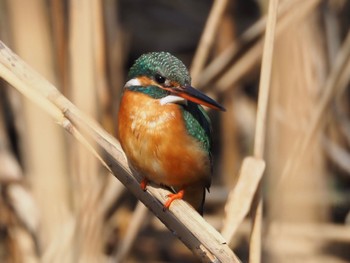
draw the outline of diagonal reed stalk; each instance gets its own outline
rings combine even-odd
[[[253,67],[259,63],[259,60],[262,54],[262,50],[263,40],[259,40],[230,67],[226,71],[225,68],[235,55],[236,56],[242,49],[243,45],[236,45],[234,44],[228,47],[226,51],[225,51],[210,63],[201,73],[199,80],[198,87],[205,89],[208,85],[220,72],[224,72],[224,74],[218,78],[212,86],[217,86],[219,92],[225,92],[236,86],[234,85],[250,72]],[[316,6],[320,4],[321,0],[311,0],[307,1],[297,0],[292,0],[288,1],[283,1],[281,4],[282,8],[280,18],[276,30],[276,38],[288,29],[291,24],[300,22],[315,9]],[[242,40],[243,44],[252,40],[258,36],[264,21],[259,21],[242,35]]]
[[[206,23],[204,31],[202,35],[192,63],[191,69],[192,85],[196,87],[196,86],[199,81],[199,77],[208,57],[211,47],[214,42],[215,38],[215,34],[217,33],[217,29],[222,17],[228,3],[228,0],[215,0],[214,3]]]
[[[234,57],[238,55],[243,48],[247,46],[262,35],[266,26],[266,15],[264,15],[244,32],[239,37],[237,41],[235,41],[230,45],[222,52],[211,61],[208,66],[204,68],[200,74],[199,82],[197,86],[201,87],[205,86],[213,80],[217,76],[225,70],[225,69],[233,59]],[[302,0],[288,0],[281,3],[278,12],[278,21],[282,19],[286,15],[288,15],[289,10],[296,7]]]
[[[125,157],[117,140],[105,131],[94,121],[90,118],[86,116],[67,99],[51,84],[27,65],[0,41],[0,76],[4,79],[25,96],[34,102],[52,117],[61,125],[65,122],[69,121],[73,127],[78,130],[87,141],[91,140],[101,148],[101,157],[116,177],[141,201],[195,254],[203,261],[210,262],[240,262],[236,255],[230,249],[221,235],[184,201],[180,200],[175,201],[170,208],[170,211],[164,211],[163,207],[169,191],[158,187],[151,184],[145,193],[139,186],[140,177],[136,174],[132,174]],[[65,125],[66,128],[71,125]]]

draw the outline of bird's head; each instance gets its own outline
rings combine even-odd
[[[129,71],[127,84],[125,84],[125,88],[131,90],[144,93],[154,98],[159,99],[161,104],[176,103],[186,103],[188,100],[198,104],[201,104],[210,108],[218,110],[225,110],[220,104],[215,101],[191,86],[191,78],[186,67],[179,59],[167,52],[151,52],[143,55],[137,59]]]

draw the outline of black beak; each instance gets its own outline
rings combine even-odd
[[[203,105],[216,110],[226,111],[226,109],[217,102],[211,98],[205,95],[205,94],[194,88],[190,85],[186,84],[186,85],[179,87],[175,88],[171,88],[173,92],[174,90],[176,95],[193,102],[199,104]]]

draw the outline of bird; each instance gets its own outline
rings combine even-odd
[[[220,111],[225,111],[224,107],[203,93],[191,86],[191,78],[188,70],[181,60],[167,52],[151,52],[142,55],[135,61],[128,73],[127,81],[123,89],[118,114],[118,129],[117,136],[130,165],[143,177],[140,186],[144,191],[150,181],[171,190],[164,205],[164,210],[168,209],[173,201],[177,199],[183,199],[202,215],[206,192],[211,185],[212,169],[213,165],[211,149],[212,145],[211,139],[212,133],[211,122],[205,110],[201,105]]]

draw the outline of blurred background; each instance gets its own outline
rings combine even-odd
[[[141,54],[152,51],[168,51],[180,58],[191,69],[193,85],[219,101],[226,107],[227,113],[209,112],[213,123],[214,176],[211,191],[207,196],[204,218],[220,231],[225,223],[225,206],[229,193],[235,186],[243,158],[252,154],[253,149],[260,67],[267,0],[172,0],[70,0],[0,0],[0,39],[82,110],[97,120],[109,133],[116,135],[118,104],[128,69]],[[350,118],[349,90],[350,38],[350,0],[280,0],[267,123],[265,152],[266,168],[263,183],[264,208],[263,247],[263,262],[350,262]],[[199,262],[189,250],[149,212],[137,205],[137,200],[111,175],[101,166],[98,160],[60,127],[44,112],[2,80],[0,86],[0,262]],[[247,262],[249,242],[250,222],[248,215],[236,232],[231,246],[243,262]],[[216,21],[214,33],[200,42],[203,31]],[[208,22],[216,4],[221,8],[218,16]],[[136,213],[142,222],[130,227]],[[202,66],[192,63],[197,51],[196,58],[202,59]],[[199,46],[207,50],[201,53],[196,50]]]

